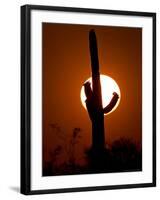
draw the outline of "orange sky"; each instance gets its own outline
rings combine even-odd
[[[57,123],[69,138],[74,127],[80,127],[82,130],[82,136],[81,141],[85,146],[89,146],[91,143],[91,124],[87,112],[81,104],[80,95],[81,87],[85,80],[91,76],[90,65],[89,43],[88,38],[89,30],[94,29],[97,37],[99,54],[100,72],[113,78],[119,85],[121,92],[121,100],[117,109],[109,115],[105,116],[105,132],[106,142],[110,143],[114,140],[123,137],[132,138],[141,145],[141,126],[142,86],[142,29],[138,28],[115,27],[84,25],[73,25],[59,24],[43,23],[43,50],[42,54],[43,60],[43,142],[45,153],[44,155],[47,160],[48,156],[48,153],[53,146],[56,145],[56,137],[48,124]]]

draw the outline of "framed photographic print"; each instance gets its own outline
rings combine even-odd
[[[21,194],[35,194],[65,192],[85,191],[156,186],[156,13],[121,11],[76,8],[29,5],[23,5],[21,9]]]

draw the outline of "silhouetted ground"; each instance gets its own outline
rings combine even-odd
[[[43,176],[66,175],[78,174],[103,173],[118,172],[137,171],[141,171],[142,169],[142,152],[132,140],[125,138],[121,138],[113,142],[108,148],[104,149],[104,151],[100,153],[94,152],[94,151],[90,149],[88,150],[84,150],[84,155],[86,160],[85,164],[81,165],[75,161],[76,159],[74,154],[75,146],[76,145],[78,145],[78,141],[80,137],[81,129],[79,128],[74,128],[73,131],[69,146],[66,150],[69,156],[68,155],[68,160],[67,160],[60,164],[57,164],[57,160],[61,157],[62,152],[65,151],[64,147],[63,147],[59,145],[54,149],[50,156],[51,156],[51,160],[49,162],[43,163]]]
[[[114,142],[113,142],[110,148],[104,150],[104,152],[98,155],[89,151],[88,153],[89,165],[90,171],[98,173],[107,172],[113,172],[138,171],[142,170],[142,157],[141,150],[138,150],[138,148],[135,143],[128,139],[122,138],[119,139]]]

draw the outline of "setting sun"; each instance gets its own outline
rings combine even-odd
[[[120,89],[117,83],[110,77],[106,75],[100,75],[101,86],[102,94],[102,100],[103,108],[107,106],[110,102],[113,96],[113,92],[116,92],[119,96],[119,98],[114,108],[108,113],[107,114],[107,115],[114,111],[118,106],[120,102],[121,96]],[[82,104],[86,110],[86,102],[85,104],[86,96],[84,90],[84,86],[82,86],[80,94],[80,96]],[[85,82],[89,81],[91,84],[91,88],[92,86],[92,79],[90,76],[90,78],[85,81]]]

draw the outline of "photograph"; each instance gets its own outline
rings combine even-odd
[[[42,104],[43,158],[43,176],[67,175],[78,174],[101,173],[115,172],[138,171],[142,171],[142,69],[142,28],[117,27],[112,26],[77,25],[67,24],[43,23],[42,28],[42,70],[43,74],[42,79]]]

